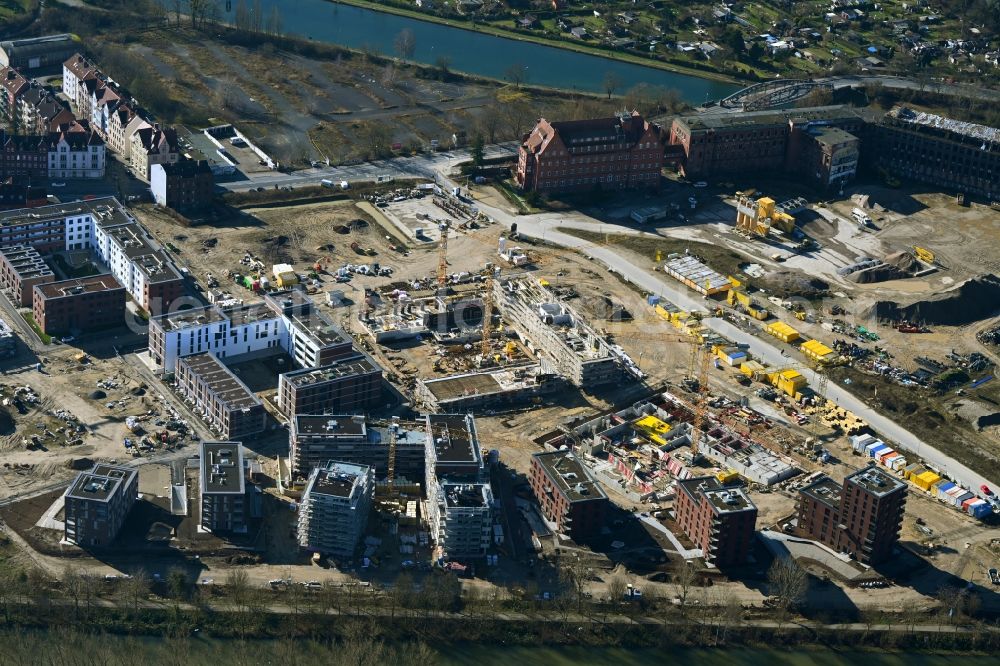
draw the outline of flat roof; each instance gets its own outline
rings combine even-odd
[[[500,382],[490,373],[475,373],[424,381],[424,386],[439,400],[447,400],[471,395],[496,393],[502,390]]]
[[[233,442],[207,441],[200,444],[200,489],[202,494],[243,494],[245,490],[244,467],[242,446],[240,442]]]
[[[331,437],[364,438],[367,430],[364,416],[354,415],[309,415],[299,414],[294,417],[294,432],[303,435],[321,435]]]
[[[321,383],[335,381],[349,377],[369,374],[382,371],[363,355],[356,355],[331,364],[315,368],[305,369],[284,373],[282,377],[293,386],[300,387]]]
[[[829,145],[833,145],[860,141],[855,135],[842,129],[830,126],[824,126],[815,132],[810,132],[817,142]]]
[[[324,347],[341,344],[349,340],[346,334],[318,309],[312,299],[299,289],[293,289],[267,294],[264,300],[275,310],[287,316],[300,331],[308,336],[320,347]]]
[[[929,127],[988,142],[995,142],[1000,141],[1000,129],[978,124],[949,119],[939,115],[910,109],[906,107],[896,107],[885,115],[907,124]]]
[[[230,410],[248,409],[262,404],[258,397],[237,377],[210,352],[204,352],[179,358],[177,362],[179,367],[182,363],[196,374],[208,385],[209,389],[223,401]]]
[[[491,500],[491,492],[490,485],[485,483],[459,484],[446,483],[441,485],[441,489],[444,495],[446,503],[449,508],[486,508],[490,506]]]
[[[210,305],[164,314],[152,319],[167,332],[184,330],[188,328],[205,326],[217,322],[228,321],[233,326],[244,325],[258,321],[277,318],[273,311],[262,302],[224,308],[214,305]]]
[[[899,479],[890,475],[874,466],[870,466],[846,476],[846,482],[857,485],[876,497],[883,497],[906,487],[905,483]]]
[[[452,463],[481,463],[481,455],[474,422],[473,415],[443,414],[432,414],[427,417],[431,429],[437,460],[441,462]]]
[[[742,488],[734,487],[727,487],[720,483],[715,477],[706,476],[687,479],[679,482],[682,489],[693,498],[703,497],[711,504],[715,513],[720,514],[728,514],[751,510],[756,511],[756,507]]]
[[[816,500],[833,508],[839,508],[842,492],[842,486],[829,477],[825,475],[800,489],[800,492],[809,496]]]
[[[675,119],[692,130],[750,127],[770,124],[783,125],[791,121],[802,122],[863,117],[856,109],[842,105],[831,105],[818,107],[797,108],[784,110],[769,110],[746,112],[718,113],[707,113],[679,117]]]
[[[47,299],[75,296],[85,294],[124,289],[112,275],[107,274],[47,283],[35,286],[35,290],[41,293]]]
[[[132,476],[136,475],[136,469],[128,467],[100,464],[89,471],[79,473],[68,489],[66,496],[90,501],[107,502],[119,489],[123,483],[127,485]]]
[[[591,474],[590,470],[580,462],[576,454],[570,451],[553,451],[533,454],[533,458],[539,463],[544,471],[571,503],[576,502],[608,498],[601,485]]]
[[[343,462],[331,461],[324,467],[317,467],[312,474],[306,492],[310,494],[317,494],[345,498],[351,497],[370,473],[370,466]]]

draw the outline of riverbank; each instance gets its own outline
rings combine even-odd
[[[716,71],[684,67],[671,63],[641,57],[631,54],[592,47],[582,43],[577,44],[563,40],[548,39],[542,36],[528,35],[490,25],[471,23],[368,0],[326,0],[332,4],[342,4],[441,25],[474,33],[485,34],[507,39],[540,45],[645,67],[725,83],[740,85],[751,85],[756,82],[748,79],[741,79]]]

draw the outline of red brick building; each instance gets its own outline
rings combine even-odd
[[[705,560],[718,567],[737,566],[746,562],[755,530],[757,508],[741,488],[725,488],[713,477],[706,476],[680,481],[674,508],[677,523],[680,528],[702,552]]]
[[[42,331],[48,335],[72,333],[76,334],[119,326],[125,322],[126,290],[110,275],[99,275],[85,278],[39,284],[34,287],[33,312],[35,320]]]
[[[11,298],[12,302],[23,307],[31,307],[33,302],[33,290],[36,285],[54,282],[56,278],[54,273],[34,247],[27,245],[7,245],[0,247],[0,287],[6,291]]]
[[[607,118],[557,122],[540,119],[534,129],[522,139],[515,177],[522,190],[546,193],[633,189],[658,189],[663,161],[663,147],[658,126],[645,121],[638,113]]]
[[[842,485],[828,477],[823,476],[800,490],[798,501],[798,530],[801,535],[814,539],[839,552],[846,552],[862,563],[876,564],[889,559],[898,540],[904,512],[907,490],[904,482],[873,466],[858,471],[846,477]]]
[[[682,147],[680,170],[688,179],[706,179],[748,173],[789,173],[801,175],[824,188],[854,177],[858,161],[859,142],[854,135],[865,130],[867,120],[864,112],[845,106],[829,106],[799,109],[686,116],[675,118],[670,128],[669,145]]]
[[[574,541],[584,542],[600,534],[608,511],[609,500],[602,487],[572,451],[558,451],[533,454],[529,474],[529,483],[545,517],[556,524],[559,530],[569,535]]]

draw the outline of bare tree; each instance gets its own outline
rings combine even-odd
[[[608,587],[609,601],[614,604],[620,603],[624,596],[627,588],[627,584],[625,578],[618,573],[609,580]]]
[[[266,21],[265,28],[265,34],[276,37],[282,35],[283,25],[283,20],[280,11],[276,5],[271,8],[271,10]]]
[[[173,7],[175,18],[176,24],[179,28],[181,20],[182,0],[173,0]]]
[[[698,577],[697,572],[692,564],[688,560],[680,559],[675,562],[673,569],[673,582],[677,585],[678,591],[678,602],[682,613],[686,611],[691,591],[697,581]]]
[[[790,557],[778,557],[767,572],[767,578],[771,595],[776,598],[778,610],[784,615],[805,597],[808,587],[808,574]]]
[[[504,78],[517,88],[520,88],[522,84],[526,83],[528,79],[528,67],[522,63],[513,63],[504,71]]]
[[[575,595],[577,606],[577,612],[581,612],[583,603],[586,582],[590,575],[590,570],[577,554],[573,554],[573,556],[560,558],[559,565],[559,574],[560,580],[565,588],[569,589]]]
[[[254,0],[254,1],[251,11],[251,32],[259,34],[259,33],[263,32],[264,16],[261,0]]]
[[[605,75],[603,81],[603,86],[604,90],[607,95],[607,99],[611,100],[614,94],[621,85],[621,79],[614,71],[608,71]]]
[[[394,49],[401,60],[409,60],[414,54],[416,43],[415,36],[412,30],[407,28],[402,30],[395,36],[394,43]]]
[[[250,11],[246,3],[246,0],[238,0],[235,11],[234,23],[238,31],[245,32],[250,32],[251,28],[251,18]]]
[[[503,123],[503,118],[501,113],[496,104],[490,104],[482,109],[478,117],[477,122],[488,143],[492,144],[496,143],[498,133]]]

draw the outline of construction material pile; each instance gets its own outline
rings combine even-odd
[[[865,284],[912,277],[915,273],[921,270],[922,266],[918,259],[910,251],[900,251],[889,254],[881,261],[865,257],[858,257],[859,262],[851,266],[840,269],[839,273],[855,283]]]
[[[866,311],[865,315],[880,320],[916,322],[931,325],[961,326],[990,317],[1000,312],[1000,277],[990,274],[967,280],[960,285],[941,294],[907,305],[902,305],[893,301],[878,301]]]

